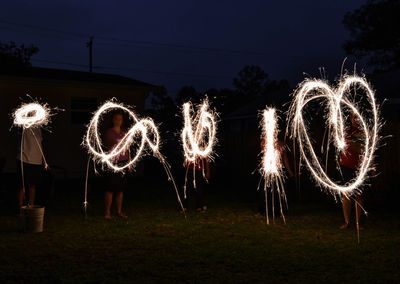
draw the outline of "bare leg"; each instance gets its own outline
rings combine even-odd
[[[29,188],[28,192],[29,192],[28,204],[29,206],[33,206],[35,201],[35,197],[36,189],[35,185],[30,185]]]
[[[24,188],[21,188],[17,194],[18,208],[19,211],[21,211],[21,207],[23,206],[24,194],[25,193]]]
[[[364,205],[363,197],[361,195],[357,195],[355,199],[356,205],[357,203],[356,210],[356,224],[360,224],[359,223],[361,219],[362,213],[362,208]]]
[[[123,193],[122,190],[121,192],[117,192],[116,195],[115,199],[117,208],[117,213],[120,217],[127,218],[128,216],[123,213],[122,212]]]
[[[106,191],[105,194],[105,214],[104,218],[107,219],[111,219],[111,215],[110,212],[113,196],[113,192]]]
[[[352,204],[351,200],[347,197],[343,195],[342,198],[342,204],[343,214],[345,222],[345,224],[344,224],[339,228],[344,229],[345,229],[349,227],[351,210],[351,204]]]

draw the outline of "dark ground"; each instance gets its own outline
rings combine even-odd
[[[41,202],[46,205],[45,228],[43,233],[31,234],[21,233],[19,220],[10,204],[11,192],[3,191],[0,222],[0,282],[34,283],[57,282],[69,283],[88,282],[221,282],[229,283],[254,282],[400,282],[400,215],[398,211],[372,207],[365,223],[365,230],[361,231],[361,242],[357,245],[357,235],[355,229],[339,230],[342,220],[340,204],[334,202],[331,196],[303,186],[301,198],[289,192],[289,210],[286,214],[287,225],[278,218],[273,225],[266,225],[265,218],[254,216],[254,185],[237,190],[223,182],[213,182],[206,192],[207,212],[202,214],[189,211],[186,219],[178,211],[173,188],[167,183],[153,179],[132,181],[132,187],[126,193],[124,208],[130,219],[114,218],[108,221],[103,219],[103,206],[101,182],[95,182],[89,195],[90,206],[86,220],[82,212],[83,185],[81,181],[58,181],[51,199],[42,192]]]

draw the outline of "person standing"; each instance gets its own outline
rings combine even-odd
[[[105,172],[106,180],[105,203],[105,212],[104,219],[111,219],[111,207],[114,195],[115,195],[115,201],[117,209],[117,215],[123,218],[127,218],[128,216],[122,212],[123,194],[127,186],[127,176],[121,173]],[[112,119],[112,127],[106,130],[105,135],[105,145],[111,152],[125,136],[127,132],[122,129],[124,121],[122,112],[114,112]],[[125,164],[129,159],[129,151],[130,150],[126,149],[116,158],[116,162],[120,165]]]
[[[364,140],[364,137],[357,120],[356,116],[352,112],[351,117],[351,125],[345,137],[346,141],[346,146],[344,150],[341,154],[340,160],[339,162],[343,179],[345,181],[350,181],[355,177],[357,169],[359,165],[360,161],[360,157]],[[342,229],[346,229],[350,227],[350,220],[351,216],[352,202],[348,196],[342,194],[342,207],[344,219],[345,223],[339,227]],[[356,225],[359,226],[359,220],[361,216],[363,203],[363,196],[360,194],[356,194],[354,197],[355,204],[356,218]]]
[[[21,143],[18,148],[17,163],[18,192],[17,196],[19,211],[23,205],[26,192],[27,194],[27,206],[33,206],[35,202],[36,191],[36,187],[41,181],[43,167],[46,167],[46,163],[43,154],[42,140],[43,140],[41,128],[39,127],[32,127],[24,130],[23,129]]]
[[[187,172],[186,178],[187,182],[185,183],[187,187],[186,193],[193,195],[195,200],[195,207],[197,212],[202,213],[206,212],[206,207],[203,202],[203,198],[205,182],[205,178],[207,181],[210,177],[210,168],[209,164],[208,159],[204,158],[197,158],[195,162],[192,162],[185,159],[183,165],[184,168]],[[182,203],[183,205],[183,212],[186,212],[188,207],[188,197],[189,196],[185,195]]]

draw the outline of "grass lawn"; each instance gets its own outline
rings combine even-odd
[[[208,211],[202,215],[189,210],[186,220],[177,210],[172,188],[162,184],[164,194],[158,194],[159,190],[152,188],[145,193],[132,192],[126,194],[125,211],[130,217],[126,220],[115,217],[111,220],[103,220],[102,215],[103,206],[100,192],[89,194],[90,206],[88,219],[83,219],[81,193],[78,189],[69,193],[58,193],[46,209],[45,232],[36,234],[27,234],[19,232],[18,218],[10,213],[0,216],[0,283],[15,282],[39,283],[56,281],[65,283],[92,282],[222,282],[229,283],[252,282],[400,282],[400,229],[399,214],[371,212],[367,220],[365,230],[361,232],[361,241],[358,245],[355,229],[341,230],[337,229],[342,221],[339,204],[315,204],[311,202],[289,204],[289,210],[286,214],[287,224],[278,219],[275,223],[267,226],[263,217],[254,217],[253,203],[227,198],[225,193],[209,192],[206,196]]]

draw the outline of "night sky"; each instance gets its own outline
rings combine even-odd
[[[95,72],[111,73],[124,75],[153,84],[166,86],[170,94],[174,94],[184,85],[193,85],[200,91],[215,88],[232,87],[232,78],[246,65],[253,64],[261,66],[272,79],[288,79],[293,87],[305,77],[304,73],[319,77],[318,67],[326,67],[329,79],[340,73],[340,66],[346,55],[341,47],[349,35],[342,25],[342,19],[345,13],[361,6],[365,1],[232,1],[214,0],[186,1],[29,1],[3,2],[0,11],[0,41],[33,44],[39,47],[41,51],[31,59],[34,66],[80,70],[88,70],[88,50],[85,45],[90,35],[94,35],[94,60]],[[353,58],[349,58],[347,68],[352,70]],[[363,66],[359,61],[357,69],[362,70]],[[46,31],[55,28],[58,32]]]

